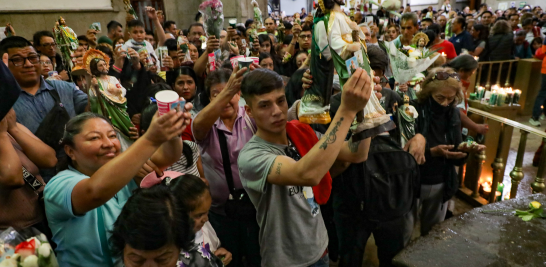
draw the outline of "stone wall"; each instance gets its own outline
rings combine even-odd
[[[47,11],[29,12],[25,11],[11,12],[4,12],[0,11],[0,26],[4,26],[7,22],[12,24],[17,34],[30,40],[35,32],[42,30],[52,30],[58,17],[63,16],[70,27],[79,35],[85,34],[91,23],[100,21],[103,32],[98,36],[106,34],[106,26],[109,21],[115,20],[125,25],[126,13],[124,9],[122,0],[112,0],[113,10],[109,11],[76,10],[66,11]],[[167,19],[176,21],[179,28],[183,28],[189,26],[193,21],[198,9],[201,0],[164,0],[165,12]],[[238,22],[244,23],[246,19],[253,17],[253,9],[250,3],[252,0],[223,0],[225,20],[225,27],[229,24],[227,19],[232,18],[237,18]],[[264,20],[267,16],[267,0],[257,0],[261,8]]]

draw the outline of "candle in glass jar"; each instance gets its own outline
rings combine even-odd
[[[498,93],[496,91],[492,91],[491,94],[489,102],[489,105],[494,106],[496,104],[498,96]]]
[[[521,94],[521,91],[519,90],[514,90],[513,102],[511,103],[516,104],[518,104]]]
[[[484,97],[485,89],[485,88],[480,86],[479,88],[478,86],[477,93],[477,99],[479,100],[483,98]]]
[[[514,94],[512,91],[508,91],[507,93],[506,91],[506,96],[505,101],[504,103],[508,105],[512,102]]]
[[[503,91],[502,91],[498,94],[497,99],[497,104],[495,105],[500,106],[504,105],[505,100],[506,96],[506,93]]]

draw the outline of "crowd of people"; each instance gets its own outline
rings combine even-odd
[[[111,21],[102,37],[95,28],[76,36],[74,51],[67,60],[57,32],[38,28],[31,40],[16,35],[16,28],[6,25],[10,36],[0,41],[0,79],[4,97],[9,88],[16,91],[3,100],[15,100],[0,122],[0,229],[34,227],[46,235],[53,245],[60,266],[328,266],[331,260],[342,266],[361,266],[367,240],[373,232],[381,266],[391,266],[393,257],[409,243],[416,221],[420,220],[420,235],[425,235],[448,215],[448,204],[459,186],[457,167],[463,165],[469,153],[485,150],[481,144],[466,145],[469,133],[487,134],[488,125],[475,123],[466,116],[468,86],[479,61],[537,58],[542,60],[542,85],[530,123],[537,125],[545,118],[540,107],[546,100],[546,13],[538,6],[493,11],[483,3],[476,12],[468,7],[456,12],[447,0],[440,9],[411,10],[411,6],[400,7],[401,17],[381,7],[375,14],[362,10],[346,12],[364,34],[367,55],[374,77],[358,67],[343,86],[335,73],[329,111],[332,120],[327,125],[305,124],[298,121],[300,100],[314,80],[310,67],[315,35],[313,18],[317,10],[284,17],[274,12],[261,22],[250,19],[222,30],[219,36],[207,35],[200,12],[191,25],[179,25],[151,7],[146,7],[147,19],[152,21],[153,31],[129,14],[125,22]],[[425,72],[409,82],[400,83],[393,78],[393,66],[384,44],[391,41],[398,47],[411,44],[413,37],[421,32],[429,38],[426,46],[441,55]],[[351,127],[354,117],[367,105],[373,93],[383,106],[398,128],[358,142],[353,137],[359,134]],[[173,90],[184,102],[184,107],[159,115],[156,93]],[[229,60],[240,55],[259,58],[258,62],[242,68]],[[208,55],[219,50],[227,57],[212,68]],[[251,30],[262,23],[266,32],[253,39]],[[64,30],[68,28],[61,17],[57,26]],[[88,63],[88,71],[76,68]],[[188,45],[185,50],[179,40]]]

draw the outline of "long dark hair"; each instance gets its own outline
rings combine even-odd
[[[270,53],[269,53],[272,59],[274,64],[274,68],[275,72],[280,73],[280,68],[279,66],[281,62],[280,56],[276,53],[274,44],[273,43],[271,40],[270,36],[266,34],[260,34],[262,35],[258,35],[260,46],[265,42],[269,42],[271,46]]]
[[[74,138],[77,134],[81,133],[83,127],[86,122],[91,119],[101,119],[107,122],[113,127],[110,121],[105,117],[101,115],[94,113],[90,112],[86,112],[76,116],[69,120],[65,126],[65,130],[62,138],[61,147],[69,146],[73,148],[75,147]],[[68,166],[73,164],[69,156],[65,155],[59,159],[56,168],[58,172],[68,169]]]
[[[196,87],[196,92],[194,98],[193,98],[189,100],[188,99],[185,101],[191,102],[201,91],[201,89],[198,83],[198,81],[197,76],[195,72],[192,68],[186,66],[182,66],[178,68],[171,71],[168,71],[166,75],[167,80],[167,84],[171,86],[173,89],[175,86],[176,80],[179,76],[183,75],[187,75],[191,77],[194,81],[194,83]]]
[[[121,256],[126,245],[139,250],[155,250],[169,244],[175,244],[179,249],[188,250],[193,246],[193,240],[195,235],[193,231],[193,222],[179,204],[171,189],[165,185],[166,181],[161,184],[148,188],[143,189],[139,188],[135,192],[128,200],[125,204],[115,223],[109,240],[112,246],[112,256]]]
[[[185,174],[176,178],[171,181],[169,186],[176,198],[180,207],[188,213],[193,211],[198,206],[200,197],[204,194],[209,192],[209,188],[201,178],[194,175],[189,174]]]
[[[141,132],[146,132],[148,129],[151,123],[152,119],[156,112],[157,112],[158,108],[156,103],[151,103],[151,104],[147,106],[143,109],[141,113],[140,128]],[[186,159],[187,165],[186,163],[186,168],[188,168],[193,165],[193,152],[190,146],[186,145],[183,145],[182,153]]]
[[[473,27],[475,31],[479,31],[480,33],[478,37],[477,41],[487,41],[489,34],[489,27],[485,26],[482,24],[475,24],[471,27]]]
[[[98,69],[98,63],[102,61],[106,64],[105,60],[98,58],[91,60],[90,65],[91,74],[97,77],[97,79],[102,75],[103,75]]]

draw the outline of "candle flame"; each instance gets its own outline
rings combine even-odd
[[[474,57],[474,58],[477,62],[479,59],[479,57],[475,56]]]

